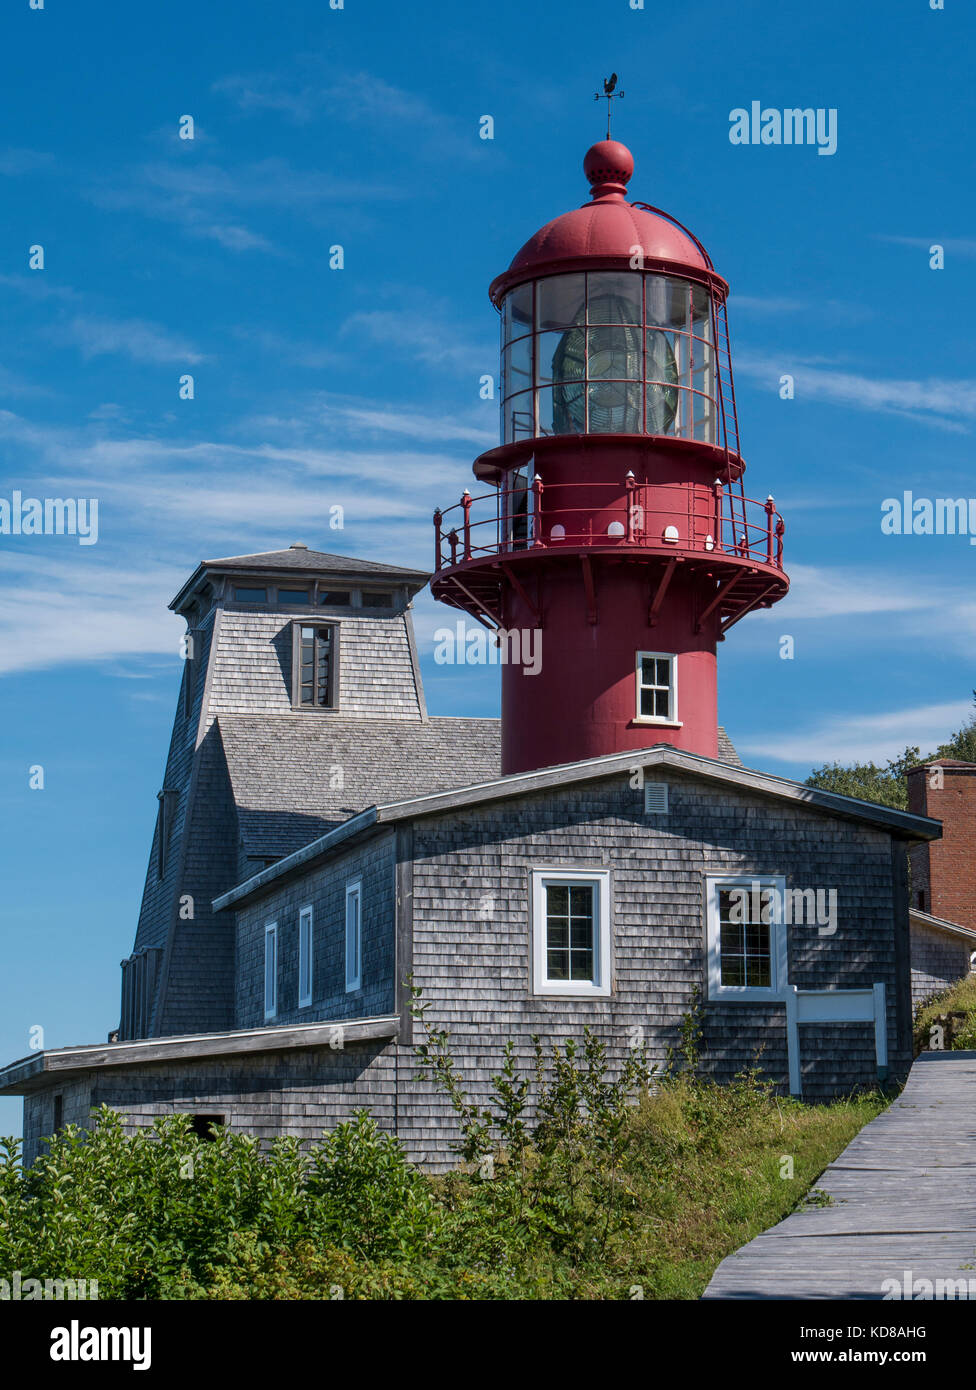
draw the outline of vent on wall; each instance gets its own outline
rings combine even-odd
[[[668,813],[668,784],[664,782],[644,782],[644,813],[664,815]]]

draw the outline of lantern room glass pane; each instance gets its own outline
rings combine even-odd
[[[646,410],[645,433],[663,435],[675,434],[675,424],[678,407],[679,392],[676,388],[650,384],[646,389]]]
[[[641,386],[639,382],[631,383],[620,381],[599,381],[590,383],[588,387],[588,431],[594,433],[641,433]]]
[[[527,391],[509,398],[503,404],[506,443],[533,437],[535,433],[533,392]]]
[[[503,306],[504,341],[509,342],[518,337],[531,332],[532,326],[533,285],[529,283],[515,288],[506,296]]]
[[[583,274],[571,274],[546,278],[538,282],[536,310],[536,331],[568,328],[583,322],[585,298],[585,279]]]
[[[564,332],[545,332],[537,335],[536,384],[541,386],[555,381],[579,379],[582,374],[583,362],[582,358],[583,336],[580,332],[568,335]]]
[[[642,275],[638,273],[626,273],[597,272],[588,274],[587,321],[591,324],[640,324],[642,320]]]
[[[513,343],[504,350],[502,360],[503,386],[503,396],[507,397],[532,386],[532,337],[526,337]]]
[[[705,286],[693,284],[691,288],[692,303],[691,307],[692,317],[692,332],[710,342],[712,342],[712,332],[711,297]]]
[[[619,379],[640,381],[642,377],[641,332],[637,327],[602,327],[587,329],[587,375],[589,379]]]
[[[712,299],[708,287],[675,276],[622,271],[598,271],[550,276],[509,292],[502,305],[501,397],[503,442],[508,443],[538,435],[620,432],[666,435],[715,443],[719,432],[717,404],[719,365],[714,344]]]
[[[689,283],[672,277],[658,276],[647,276],[646,281],[646,321],[648,325],[687,331],[689,327]]]

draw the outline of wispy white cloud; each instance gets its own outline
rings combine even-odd
[[[86,359],[104,355],[120,354],[141,362],[198,364],[207,358],[185,339],[170,333],[159,325],[137,319],[114,319],[85,314],[79,314],[52,330],[53,336],[78,347]]]
[[[969,421],[976,417],[976,378],[949,380],[942,378],[884,380],[849,371],[835,370],[784,354],[778,358],[739,350],[735,360],[735,373],[766,383],[772,389],[779,389],[780,377],[785,374],[793,375],[797,400],[820,400],[858,410],[898,415],[949,432],[969,433]]]
[[[484,347],[472,341],[442,313],[433,308],[423,311],[408,308],[401,310],[373,310],[354,313],[342,324],[339,337],[355,336],[400,352],[429,366],[451,368],[458,371],[473,372],[492,369],[493,364]]]
[[[118,210],[130,210],[150,218],[174,224],[191,237],[216,241],[227,250],[238,252],[260,251],[278,253],[278,249],[267,236],[245,223],[244,216],[264,209],[289,209],[309,217],[335,205],[360,206],[405,196],[404,191],[381,182],[339,178],[314,170],[298,169],[279,156],[241,164],[189,163],[182,159],[160,160],[125,170],[123,176],[94,180],[85,193],[97,206]]]
[[[394,85],[367,71],[343,72],[318,57],[308,57],[274,71],[229,75],[215,82],[211,90],[228,98],[246,115],[272,111],[299,125],[321,118],[353,127],[367,127],[382,130],[387,140],[396,141],[398,135],[409,142],[414,156],[476,159],[485,152],[472,121],[468,131],[433,105],[426,94]]]
[[[856,762],[872,762],[881,765],[901,754],[906,747],[919,747],[924,755],[944,742],[949,733],[963,725],[972,713],[972,703],[961,700],[923,705],[866,715],[853,714],[833,716],[806,729],[767,733],[737,738],[736,745],[741,754],[758,759],[774,759],[785,763],[817,765],[835,761],[844,765]]]
[[[49,280],[46,273],[42,276],[0,274],[0,285],[32,299],[49,303],[55,317],[40,330],[51,340],[77,347],[85,358],[114,354],[126,355],[133,360],[157,363],[200,363],[207,357],[184,338],[171,332],[161,325],[137,318],[119,318],[102,314],[89,307],[92,298],[72,287]]]
[[[0,152],[0,175],[15,177],[48,168],[54,164],[54,158],[52,154],[27,148],[8,148]]]
[[[946,252],[968,258],[976,257],[976,238],[957,238],[934,235],[927,237],[916,237],[900,235],[878,234],[876,239],[890,244],[901,245],[921,250],[928,253],[933,245],[942,245]]]

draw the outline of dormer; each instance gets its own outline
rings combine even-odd
[[[187,620],[188,630],[206,634],[208,694],[203,728],[221,715],[289,714],[422,719],[426,718],[410,611],[412,598],[429,580],[425,572],[312,550],[299,541],[284,550],[203,561],[169,606]],[[194,641],[195,652],[204,642]]]

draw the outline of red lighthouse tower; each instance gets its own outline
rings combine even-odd
[[[583,167],[592,187],[591,201],[547,224],[526,243],[488,291],[501,316],[502,443],[474,461],[474,476],[491,490],[435,513],[435,597],[499,631],[502,653],[502,755],[505,774],[666,742],[705,756],[717,756],[716,644],[738,619],[785,596],[789,583],[782,566],[783,522],[772,504],[745,497],[726,315],[728,288],[698,238],[661,210],[626,200],[634,160],[625,146],[608,138],[589,149]],[[526,639],[536,643],[533,667],[520,660]]]

